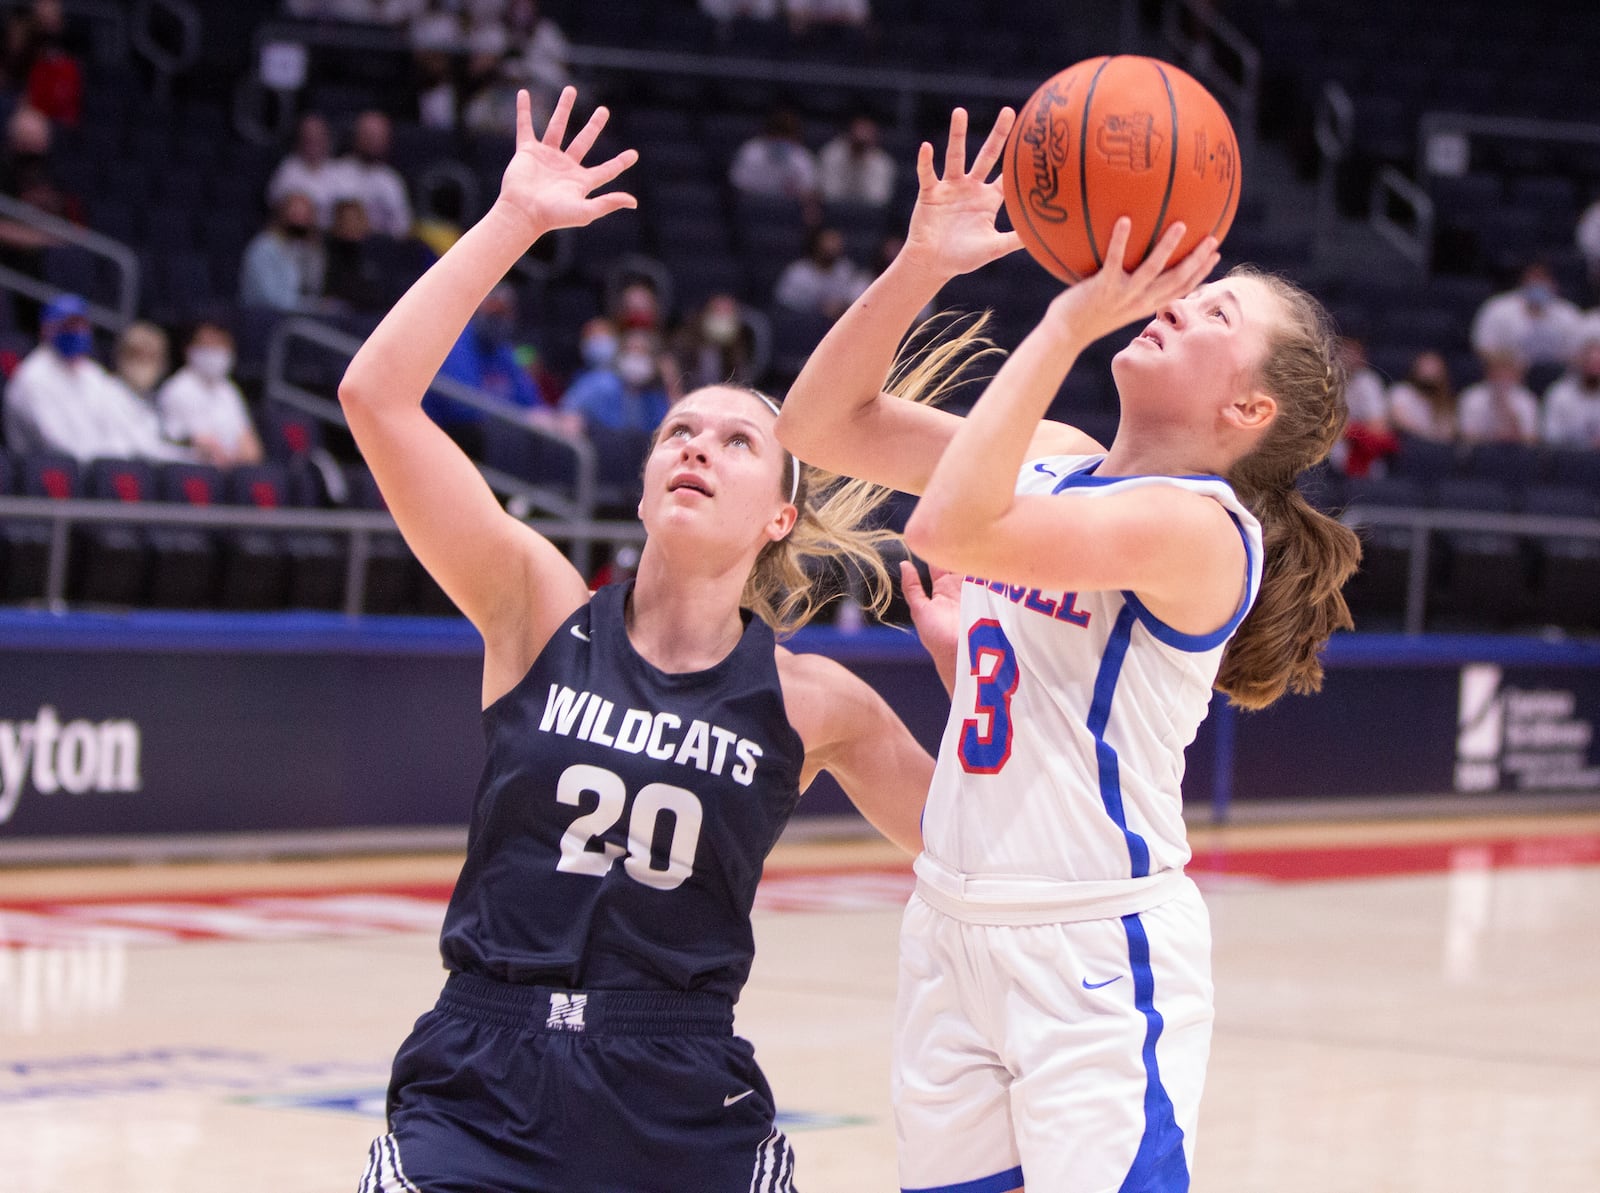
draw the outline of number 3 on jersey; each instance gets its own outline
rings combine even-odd
[[[964,719],[960,738],[959,755],[963,769],[971,774],[997,774],[1010,756],[1013,730],[1009,705],[1019,679],[1015,652],[998,621],[984,618],[974,623],[968,634],[968,651],[972,676],[977,677],[974,715]]]

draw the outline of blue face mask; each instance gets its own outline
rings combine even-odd
[[[617,355],[618,341],[616,336],[596,334],[583,341],[581,351],[584,362],[590,368],[604,368],[610,365]]]
[[[1553,300],[1555,296],[1554,288],[1546,283],[1535,282],[1526,284],[1522,288],[1522,294],[1526,302],[1534,306],[1544,306]]]
[[[86,356],[93,348],[92,332],[86,328],[65,328],[57,331],[51,338],[51,344],[62,357],[71,360]]]

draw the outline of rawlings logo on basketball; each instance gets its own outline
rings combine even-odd
[[[1155,117],[1146,111],[1107,116],[1099,125],[1096,135],[1096,148],[1109,164],[1140,173],[1151,170],[1159,153],[1161,138],[1154,128]]]
[[[1066,222],[1069,212],[1058,200],[1061,183],[1061,175],[1070,147],[1069,125],[1067,119],[1053,120],[1052,115],[1056,109],[1065,109],[1069,100],[1070,88],[1052,88],[1040,95],[1031,123],[1022,133],[1022,141],[1029,147],[1035,179],[1027,194],[1027,206],[1031,212],[1051,223]]]

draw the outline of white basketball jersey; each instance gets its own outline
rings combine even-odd
[[[1097,477],[1098,456],[1055,456],[1025,463],[1016,490],[1019,494],[1055,494],[1063,501],[1090,501],[1145,485],[1172,485],[1212,497],[1230,512],[1247,549],[1240,607],[1225,626],[1205,636],[1186,635],[1161,622],[1130,592],[1053,593],[970,576],[963,586],[956,686],[922,826],[927,855],[960,874],[1017,876],[1075,883],[1140,878],[1183,866],[1190,856],[1180,809],[1184,754],[1207,712],[1224,646],[1256,598],[1263,550],[1259,523],[1220,477]]]

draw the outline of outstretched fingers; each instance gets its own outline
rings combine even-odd
[[[573,138],[566,150],[569,157],[580,163],[595,143],[608,122],[610,112],[604,105],[596,108],[584,126]]]
[[[971,175],[980,179],[987,179],[1000,159],[1005,145],[1015,121],[1016,113],[1011,107],[1003,107],[974,160],[971,171]]]
[[[968,114],[964,108],[958,107],[952,110],[946,151],[943,177],[947,180],[959,177],[966,173],[966,138],[968,123]]]
[[[566,135],[567,123],[576,101],[576,88],[567,85],[561,92],[542,138],[542,144],[559,150]],[[522,102],[519,95],[519,113]]]
[[[916,169],[920,189],[927,190],[936,185],[939,180],[935,172],[933,164],[934,156],[934,148],[930,142],[924,141],[919,146],[916,163]]]
[[[638,152],[631,148],[622,151],[611,158],[589,169],[588,174],[591,189],[605,185],[613,180],[638,160]]]

